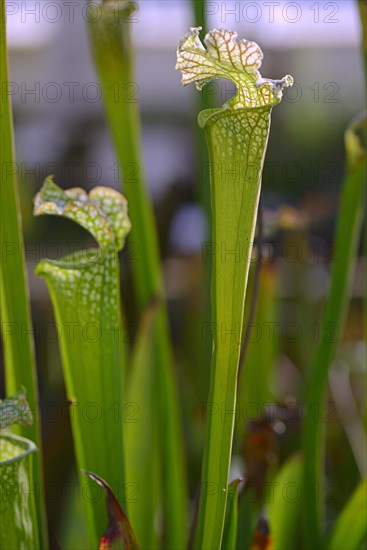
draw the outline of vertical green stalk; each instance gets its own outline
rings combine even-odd
[[[358,0],[358,6],[360,15],[360,19],[362,28],[362,49],[364,66],[365,78],[366,86],[367,84],[367,4],[366,0]]]
[[[130,360],[130,373],[126,394],[128,402],[138,404],[139,408],[139,423],[127,423],[124,427],[125,461],[126,469],[126,479],[138,486],[138,501],[129,505],[128,514],[131,524],[143,549],[148,548],[152,550],[160,547],[158,535],[155,526],[155,520],[160,498],[159,485],[159,459],[157,450],[157,420],[155,383],[154,385],[155,372],[153,357],[152,330],[156,304],[152,303],[142,317],[135,347]]]
[[[163,459],[162,476],[164,491],[165,537],[166,547],[172,549],[179,549],[183,547],[187,538],[186,499],[183,450],[180,435],[180,427],[178,401],[173,372],[173,361],[169,338],[169,331],[166,312],[157,237],[152,208],[144,179],[140,149],[140,124],[137,91],[137,86],[134,80],[133,55],[130,32],[130,23],[137,24],[138,15],[133,14],[134,4],[130,2],[113,2],[103,1],[94,19],[91,14],[89,21],[89,29],[92,54],[103,92],[104,104],[117,155],[124,191],[128,199],[133,228],[130,241],[136,251],[137,259],[132,265],[136,294],[141,313],[156,298],[158,303],[153,324],[153,353],[156,372],[157,402],[160,445]]]
[[[342,186],[335,238],[334,255],[332,266],[330,291],[325,307],[319,344],[311,364],[306,401],[306,412],[303,437],[303,449],[305,462],[304,475],[305,501],[305,531],[308,547],[322,548],[324,544],[322,531],[325,526],[324,509],[324,445],[323,406],[329,368],[336,354],[339,342],[342,337],[355,258],[361,231],[364,207],[366,150],[365,145],[365,138],[360,135],[365,128],[366,120],[365,116],[354,121],[346,131],[345,138],[347,157],[347,174]],[[337,338],[330,338],[330,329],[333,325],[337,327]]]
[[[367,0],[358,0],[358,4],[361,24],[362,30],[362,53],[364,66],[365,86],[365,94],[367,90]],[[364,254],[367,259],[367,220],[365,216],[364,228],[363,232],[364,236]],[[365,320],[367,320],[367,299],[365,296],[364,302],[364,306]],[[365,321],[364,325],[364,336],[367,341],[367,322]]]
[[[135,81],[133,62],[133,48],[131,40],[131,24],[137,24],[138,19],[133,2],[119,1],[117,2],[103,1],[97,11],[97,3],[91,4],[88,28],[93,59],[102,88],[104,103],[110,129],[118,158],[118,167],[117,174],[123,185],[124,191],[129,201],[129,211],[134,224],[129,240],[133,243],[138,261],[132,263],[139,304],[142,310],[148,305],[154,293],[162,296],[162,281],[160,275],[159,263],[155,263],[158,256],[158,243],[155,229],[153,213],[144,181],[143,166],[140,150],[141,138],[138,87]],[[94,8],[96,13],[94,18],[93,13]]]
[[[237,95],[222,108],[203,111],[199,114],[199,125],[205,129],[211,169],[212,223],[212,239],[211,248],[213,256],[211,296],[213,343],[210,390],[207,404],[206,431],[202,472],[201,492],[195,548],[213,550],[221,547],[226,506],[236,404],[237,379],[240,354],[244,304],[261,184],[261,177],[270,126],[271,108],[281,100],[283,86],[293,85],[293,78],[288,76],[279,81],[264,80],[258,71],[263,55],[257,43],[244,40],[236,42],[237,32],[215,29],[207,34],[204,41],[208,49],[204,49],[199,37],[200,28],[194,28],[181,40],[177,54],[177,68],[181,70],[183,85],[194,81],[199,89],[213,77],[230,78],[237,86]]]
[[[197,152],[197,178],[198,196],[209,226],[211,220],[210,217],[210,186],[206,184],[209,180],[209,166],[207,166],[208,156],[205,140],[205,136],[198,129],[196,138]],[[194,13],[195,27],[201,26],[204,33],[206,33],[205,17],[206,5],[206,0],[192,0],[192,8]],[[205,90],[198,96],[197,101],[199,110],[212,108],[215,104],[213,100],[216,95],[216,87],[211,83],[212,88]],[[209,282],[210,273],[204,273]],[[210,268],[210,264],[207,263],[207,272]],[[209,312],[209,303],[208,310]]]
[[[0,291],[2,332],[4,345],[6,393],[10,395],[18,393],[23,386],[26,390],[27,399],[36,418],[32,425],[23,425],[14,429],[18,434],[33,441],[40,451],[34,456],[33,484],[37,494],[37,508],[38,528],[40,535],[40,544],[42,548],[48,548],[45,509],[43,497],[42,452],[37,378],[34,354],[34,345],[29,303],[28,286],[25,267],[24,245],[17,183],[16,176],[17,171],[14,152],[13,124],[10,97],[7,92],[9,80],[6,35],[5,0],[0,0],[0,83],[2,92],[0,120],[1,124],[0,133],[0,224],[1,262]]]
[[[210,182],[210,167],[207,148],[206,144],[205,135],[197,125],[195,125],[195,139],[193,146],[196,156],[196,181],[197,197],[205,216],[206,228],[205,242],[210,239],[211,231],[211,198],[209,180]],[[203,297],[202,318],[206,323],[210,318],[210,298],[211,262],[204,262],[203,277]],[[218,97],[216,83],[212,82],[197,95],[197,108],[199,111],[215,107],[215,98]],[[191,0],[192,8],[194,15],[195,27],[201,26],[203,33],[206,33],[206,0]],[[211,344],[210,337],[200,345],[201,352],[197,359],[199,364],[202,363],[209,366],[211,354]],[[208,367],[200,373],[199,380],[200,395],[205,396],[207,389]]]
[[[367,478],[363,478],[343,508],[335,522],[327,546],[327,550],[339,550],[342,548],[347,548],[351,550],[357,550],[362,549],[367,537],[367,522],[364,512],[367,507]],[[351,529],[351,524],[354,527]]]
[[[48,177],[35,200],[35,215],[49,214],[66,217],[79,224],[92,234],[100,247],[93,253],[83,250],[55,261],[42,260],[37,266],[36,273],[45,278],[53,303],[57,325],[60,331],[61,353],[77,459],[79,469],[91,471],[104,478],[114,489],[120,499],[124,499],[124,468],[122,434],[122,424],[126,415],[123,403],[123,368],[121,338],[121,316],[119,267],[117,253],[123,246],[126,234],[130,231],[130,224],[127,214],[127,202],[118,192],[108,188],[98,187],[92,190],[88,196],[80,187],[63,191]],[[103,500],[90,489],[91,484],[85,476],[80,476],[83,502],[91,548],[96,548],[105,527],[105,512]]]

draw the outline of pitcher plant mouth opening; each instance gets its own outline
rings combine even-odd
[[[199,37],[202,27],[192,27],[188,33],[181,39],[177,52],[177,58],[176,69],[181,71],[183,86],[194,82],[198,90],[215,78],[225,78],[230,80],[236,85],[237,94],[223,105],[223,108],[238,109],[245,109],[275,105],[281,101],[284,89],[293,85],[294,79],[289,74],[278,80],[263,78],[259,71],[263,58],[263,52],[257,43],[244,39],[237,42],[237,32],[218,28],[214,29],[207,33],[204,39],[205,48]]]
[[[103,404],[108,411],[123,400],[123,378],[124,360],[120,337],[122,329],[118,253],[123,247],[131,226],[126,198],[112,188],[96,187],[87,194],[83,189],[75,187],[64,191],[54,183],[52,177],[48,177],[35,198],[34,215],[44,215],[61,216],[69,219],[89,232],[95,240],[99,248],[90,256],[88,249],[67,255],[56,261],[42,260],[36,268],[36,274],[45,278],[53,303],[57,325],[62,327],[74,325],[72,333],[60,332],[60,344],[67,396],[72,409],[71,423],[76,446],[76,457],[79,468],[97,472],[107,480],[124,480],[124,456],[121,424],[118,419],[112,424],[107,414],[101,415],[97,423],[90,423],[86,417],[77,413],[87,403]],[[83,499],[83,505],[91,547],[96,545],[104,527],[103,514],[103,502],[93,503]],[[81,486],[86,488],[87,479],[80,475]],[[87,334],[86,327],[92,327],[93,334]]]
[[[24,459],[27,456],[38,451],[37,447],[31,440],[12,434],[0,433],[0,448],[1,460],[0,464],[2,468],[3,467],[14,463]]]

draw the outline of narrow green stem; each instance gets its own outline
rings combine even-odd
[[[195,139],[193,146],[195,151],[196,171],[196,189],[197,197],[205,217],[205,224],[206,230],[205,241],[209,240],[212,231],[211,224],[211,198],[209,180],[210,182],[210,167],[207,147],[204,132],[195,124]],[[203,268],[203,279],[202,283],[203,291],[203,298],[202,317],[204,324],[210,320],[210,298],[211,262],[205,262]],[[216,83],[211,82],[198,94],[196,94],[198,112],[215,107],[215,100],[218,96]],[[192,7],[196,27],[201,27],[204,34],[207,30],[206,11],[206,0],[191,0]],[[209,366],[211,354],[211,342],[209,337],[201,346],[201,353],[197,360],[199,365],[201,363]],[[200,396],[205,396],[207,392],[208,378],[208,366],[197,378],[198,385]]]
[[[357,2],[358,4],[361,24],[362,30],[362,50],[364,66],[365,80],[367,86],[367,4],[366,0],[358,0]]]
[[[210,204],[211,202],[209,180],[209,172],[208,155],[205,140],[205,136],[197,129],[196,135],[197,157],[196,161],[197,163],[197,187],[198,197],[205,214],[210,234],[211,215]],[[197,95],[198,111],[206,109],[213,108],[215,105],[214,99],[216,95],[217,88],[215,83],[211,83],[201,91],[201,93]],[[206,4],[206,0],[191,0],[192,8],[194,13],[195,25],[197,27],[201,26],[204,34],[206,33],[205,8]],[[207,268],[205,276],[209,283],[210,278],[210,264],[206,263]],[[206,310],[209,311],[209,304],[208,302]]]
[[[325,526],[324,501],[324,447],[323,438],[325,431],[322,412],[329,368],[334,358],[343,333],[355,258],[362,224],[364,204],[365,164],[365,154],[351,162],[349,156],[357,154],[354,149],[356,135],[351,127],[346,133],[349,168],[342,188],[335,237],[334,252],[331,275],[331,285],[328,298],[326,303],[319,344],[311,365],[306,400],[306,412],[303,437],[303,449],[305,462],[304,473],[305,503],[305,531],[307,547],[323,548],[323,530]],[[337,338],[330,338],[330,330],[334,326],[337,330]]]
[[[139,89],[135,80],[133,62],[133,47],[131,41],[131,21],[134,21],[133,4],[129,1],[125,7],[123,2],[119,10],[114,2],[109,6],[101,6],[94,22],[91,14],[89,25],[90,42],[94,61],[103,92],[104,105],[118,160],[117,176],[129,201],[129,210],[133,225],[129,241],[133,249],[136,261],[131,262],[139,307],[142,311],[147,307],[154,295],[162,296],[163,288],[159,264],[158,242],[155,227],[153,212],[144,179],[143,164],[140,151],[141,141],[139,106]]]
[[[128,2],[119,9],[113,9],[107,5],[102,5],[102,14],[89,24],[90,41],[95,64],[103,92],[105,108],[117,155],[124,191],[129,201],[129,208],[133,226],[130,242],[136,253],[136,261],[132,263],[135,287],[140,313],[144,310],[154,298],[158,298],[159,304],[156,311],[153,329],[153,349],[156,373],[158,418],[163,460],[162,475],[164,490],[165,537],[167,548],[178,549],[184,547],[187,539],[187,516],[183,450],[182,446],[177,391],[174,380],[172,351],[170,346],[168,321],[165,305],[157,236],[152,207],[145,183],[140,152],[140,124],[138,99],[133,67],[133,51],[130,35],[130,22],[135,17],[125,10],[131,10],[133,4]],[[132,92],[134,96],[128,100],[126,92]]]
[[[30,313],[28,285],[27,280],[19,196],[16,177],[17,169],[15,161],[13,137],[13,125],[10,96],[6,91],[9,81],[6,34],[5,0],[0,0],[0,66],[2,98],[0,105],[1,110],[0,151],[1,172],[0,193],[0,219],[1,229],[0,233],[2,257],[0,287],[2,331],[4,345],[6,393],[10,395],[18,393],[23,386],[26,390],[27,399],[36,419],[32,425],[23,425],[13,429],[20,435],[30,439],[37,445],[39,451],[34,457],[34,487],[37,494],[37,514],[40,537],[40,547],[48,548],[43,484],[41,431],[39,409],[39,401],[32,326]]]

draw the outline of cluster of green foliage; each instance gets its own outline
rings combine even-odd
[[[128,15],[134,8],[133,2],[105,2],[101,4],[98,17],[90,16],[88,24],[92,55],[103,92],[106,114],[120,166],[128,170],[132,162],[140,167],[136,182],[124,177],[123,193],[99,186],[87,194],[82,188],[60,189],[49,176],[35,199],[34,214],[66,217],[87,230],[98,244],[94,252],[81,251],[56,261],[42,260],[36,271],[47,283],[57,321],[61,324],[75,324],[74,338],[61,337],[60,345],[66,389],[71,408],[72,429],[81,488],[94,481],[106,494],[106,500],[83,499],[83,508],[90,548],[166,548],[170,550],[192,547],[205,550],[266,547],[269,530],[272,547],[280,550],[295,547],[303,520],[306,547],[359,550],[366,535],[366,524],[360,510],[365,504],[365,480],[360,483],[327,534],[325,528],[323,498],[314,503],[314,487],[323,483],[324,456],[322,422],[314,422],[313,406],[322,406],[329,370],[337,351],[336,344],[322,337],[311,362],[305,404],[302,448],[292,454],[272,477],[276,487],[296,483],[305,497],[295,505],[276,491],[272,500],[262,502],[266,510],[242,498],[247,479],[229,477],[233,446],[242,437],[233,415],[211,414],[210,405],[223,404],[226,411],[235,411],[237,399],[258,400],[268,398],[254,371],[243,375],[240,369],[244,324],[252,288],[247,289],[261,188],[262,173],[269,133],[272,108],[281,102],[283,88],[293,84],[292,76],[277,80],[264,79],[259,72],[263,55],[257,43],[237,39],[235,32],[217,29],[206,34],[203,46],[199,37],[200,27],[194,28],[179,42],[176,68],[182,72],[183,85],[194,82],[199,90],[212,78],[227,78],[236,84],[237,94],[221,108],[202,110],[197,121],[205,131],[210,162],[243,167],[241,179],[233,169],[211,173],[212,243],[224,242],[232,251],[239,242],[245,261],[214,254],[211,269],[211,319],[213,328],[211,370],[200,487],[196,509],[189,520],[187,473],[185,467],[182,423],[154,217],[143,175],[140,146],[140,122],[137,104],[114,101],[113,84],[117,78],[123,83],[134,81],[134,67]],[[324,313],[324,328],[332,321],[343,327],[348,303],[348,293],[362,225],[366,151],[361,134],[366,119],[358,117],[346,131],[347,173],[343,184],[335,241],[340,260],[332,265],[331,285]],[[1,246],[13,246],[17,253],[9,255],[1,274],[1,320],[31,327],[17,183],[15,170],[1,171]],[[9,431],[8,425],[18,422],[12,429],[35,444],[30,450],[15,441],[9,451],[12,434],[0,432],[1,449],[0,480],[19,481],[22,469],[8,471],[13,463],[33,459],[33,468],[27,467],[28,482],[43,494],[41,453],[32,452],[42,447],[38,422],[24,421],[24,395],[1,403],[1,428]],[[9,397],[25,387],[30,410],[36,412],[38,401],[32,334],[30,329],[21,342],[16,331],[4,341],[6,390]],[[129,233],[141,253],[139,261],[132,264],[134,286],[140,323],[135,346],[129,350],[120,336],[123,324],[118,255]],[[20,530],[9,521],[1,541],[10,548],[24,543],[27,547],[48,548],[44,501],[40,498],[27,501]],[[7,94],[1,105],[1,164],[14,164],[13,129],[10,99]],[[1,0],[1,85],[8,82],[5,18],[5,0]],[[262,278],[258,315],[271,316],[271,290]],[[88,422],[79,412],[85,403],[101,403],[103,414],[97,423]],[[139,491],[139,503],[127,502],[125,488],[132,480]],[[99,340],[84,339],[82,329],[89,325],[99,330]],[[270,363],[273,350],[265,347],[256,351],[265,363]],[[132,405],[137,406],[138,422],[123,422]],[[26,522],[34,524],[31,540]],[[223,325],[230,336],[222,338]],[[267,532],[256,527],[266,524]]]

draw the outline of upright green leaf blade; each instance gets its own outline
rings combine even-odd
[[[1,165],[0,188],[0,240],[1,252],[0,289],[0,308],[2,325],[1,329],[4,346],[6,394],[13,395],[22,387],[26,388],[29,406],[39,419],[39,402],[32,327],[30,314],[28,286],[25,265],[24,245],[18,189],[16,176],[17,170],[15,159],[13,137],[13,125],[9,87],[9,80],[6,34],[5,0],[0,0],[0,83],[2,94],[0,105],[0,161]],[[42,454],[40,451],[34,458],[33,476],[35,489],[38,493],[37,515],[39,532],[42,546],[47,549],[46,517],[43,494]],[[24,424],[13,428],[15,432],[33,441],[41,451],[42,450],[40,423],[35,421],[32,425]]]
[[[159,430],[156,406],[156,390],[154,382],[153,334],[154,318],[157,312],[157,303],[153,302],[143,315],[131,361],[131,373],[127,385],[127,402],[131,404],[137,412],[136,417],[125,423],[124,430],[126,473],[126,479],[137,488],[136,497],[128,506],[128,514],[132,525],[143,548],[153,549],[159,547],[155,526],[158,507],[159,470],[158,459]]]
[[[302,488],[303,461],[299,455],[296,455],[287,460],[272,482],[267,505],[269,526],[274,550],[290,550],[297,547],[298,543],[296,537],[303,504]]]
[[[366,117],[363,115],[355,120],[348,128],[345,135],[345,141],[347,156],[347,172],[342,187],[335,234],[334,255],[331,274],[331,285],[325,308],[322,326],[324,333],[320,333],[320,342],[313,358],[310,370],[306,400],[306,412],[303,435],[303,448],[305,460],[304,476],[306,536],[309,545],[323,546],[324,534],[324,503],[321,498],[314,502],[314,487],[323,487],[324,451],[322,441],[324,429],[319,418],[315,421],[313,410],[321,411],[327,382],[328,371],[337,351],[339,341],[342,336],[348,304],[349,292],[361,229],[364,209],[366,173],[365,167],[366,157],[365,137],[362,136],[366,126]],[[326,335],[327,327],[332,325],[337,326],[339,339],[331,339]]]
[[[98,7],[95,2],[91,2],[88,24],[92,54],[103,92],[103,96],[108,122],[117,154],[119,179],[123,185],[123,191],[128,198],[131,217],[134,223],[130,238],[139,254],[139,261],[132,264],[139,306],[143,311],[155,294],[162,294],[163,287],[158,265],[158,243],[152,209],[144,180],[143,164],[140,151],[140,133],[139,106],[133,67],[133,47],[131,41],[130,22],[134,17],[136,6],[132,1],[119,0],[118,2],[102,2]],[[125,90],[131,91],[133,96],[131,101],[125,99]]]
[[[367,5],[366,0],[358,0],[358,5],[360,14],[360,18],[362,29],[362,49],[364,64],[366,84],[367,82]]]
[[[327,546],[328,550],[339,550],[343,548],[350,550],[360,550],[367,539],[367,520],[366,516],[367,504],[367,477],[360,482],[338,517],[331,533],[329,542]]]
[[[226,513],[224,528],[223,537],[221,548],[223,550],[234,550],[236,546],[237,535],[238,515],[238,487],[242,479],[236,479],[228,486],[228,495]]]
[[[104,103],[110,129],[117,154],[118,164],[124,191],[129,201],[130,213],[134,223],[130,241],[138,255],[138,261],[132,263],[133,279],[139,309],[141,313],[155,299],[159,300],[153,328],[153,354],[156,373],[156,407],[159,415],[160,437],[160,447],[162,451],[162,478],[164,494],[164,506],[165,542],[168,549],[178,549],[185,545],[187,538],[187,498],[185,485],[184,456],[181,436],[177,390],[174,377],[173,362],[160,262],[157,235],[152,207],[144,179],[143,166],[140,150],[140,124],[138,104],[138,97],[134,95],[134,101],[124,101],[123,96],[124,90],[132,90],[136,95],[137,87],[135,82],[133,48],[131,41],[130,21],[134,19],[135,4],[131,2],[122,0],[117,2],[104,1],[99,7],[91,2],[91,9],[99,10],[95,17],[91,16],[88,22],[92,54],[103,92]],[[135,174],[132,178],[131,168]]]

